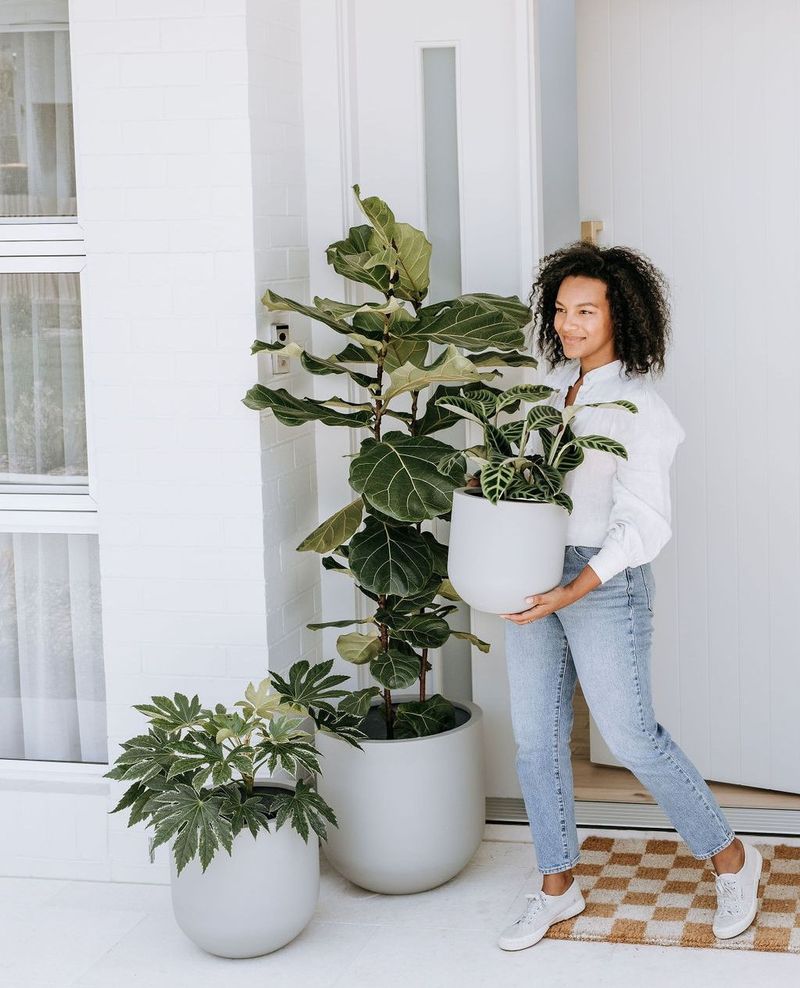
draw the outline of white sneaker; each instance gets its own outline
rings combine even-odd
[[[745,856],[744,862],[740,870],[734,873],[722,873],[716,876],[715,881],[718,903],[712,927],[714,935],[718,938],[724,939],[736,936],[745,930],[753,921],[757,912],[759,879],[761,875],[763,859],[757,848],[742,840]]]
[[[586,905],[577,880],[573,877],[572,883],[566,891],[559,895],[550,895],[541,891],[534,893],[526,893],[527,904],[524,912],[514,923],[504,930],[498,940],[498,946],[505,950],[519,950],[537,943],[554,923],[573,917],[583,911]]]

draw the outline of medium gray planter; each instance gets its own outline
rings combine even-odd
[[[246,828],[233,839],[231,856],[220,847],[203,874],[198,857],[189,862],[178,877],[173,854],[170,848],[172,902],[176,921],[183,932],[197,945],[209,953],[228,958],[255,957],[275,951],[295,938],[308,924],[316,908],[319,890],[319,838],[312,830],[307,845],[287,820],[277,831],[274,818],[270,818],[270,832],[260,830],[256,839]],[[256,791],[294,788],[272,781],[267,785],[256,786]]]
[[[317,787],[320,794],[333,808],[340,827],[329,829],[323,852],[334,868],[349,880],[363,888],[379,893],[404,894],[429,890],[456,876],[473,857],[483,837],[485,820],[485,798],[482,709],[470,701],[453,701],[456,711],[456,728],[430,737],[397,740],[359,739],[363,752],[324,731],[316,731],[315,743],[322,757]],[[418,694],[392,694],[395,702],[418,698]],[[381,697],[373,699],[373,708],[383,703]]]
[[[559,584],[563,576],[565,544],[569,514],[566,509],[556,504],[519,501],[500,501],[494,505],[478,493],[465,488],[454,492],[449,538],[448,575],[455,590],[467,604],[479,610],[493,614],[514,613],[528,609],[527,596],[546,592]]]

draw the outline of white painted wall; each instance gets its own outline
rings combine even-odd
[[[77,151],[79,219],[86,232],[87,258],[82,284],[91,455],[96,479],[111,759],[119,741],[143,729],[144,719],[130,706],[158,693],[197,692],[206,704],[236,700],[245,685],[304,656],[316,661],[319,646],[303,626],[319,612],[318,560],[294,555],[294,546],[316,519],[315,441],[310,429],[288,430],[246,408],[239,401],[258,373],[248,348],[264,321],[259,300],[266,287],[298,296],[307,291],[307,268],[298,5],[274,0],[70,0],[70,16]],[[5,775],[0,792],[0,873],[164,882],[168,875],[165,849],[149,864],[144,827],[126,829],[126,815],[105,816],[124,787],[97,779],[97,770],[51,766]],[[298,323],[292,330],[301,342],[309,328]]]

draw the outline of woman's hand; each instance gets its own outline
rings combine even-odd
[[[575,599],[574,593],[565,586],[557,586],[546,592],[526,598],[526,603],[534,605],[527,610],[515,613],[499,615],[518,625],[528,624],[572,603]]]

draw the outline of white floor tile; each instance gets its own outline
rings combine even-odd
[[[272,954],[249,960],[230,961],[206,954],[187,939],[174,921],[168,886],[0,878],[0,988],[215,988],[231,979],[276,983],[276,979],[302,986],[347,988],[378,984],[383,988],[452,988],[491,988],[545,984],[550,988],[587,983],[604,988],[673,988],[681,984],[718,988],[800,984],[800,958],[789,954],[543,940],[530,949],[507,953],[496,946],[497,935],[524,905],[524,894],[541,886],[530,841],[510,841],[505,827],[496,840],[485,840],[464,872],[438,888],[417,895],[383,896],[359,888],[341,877],[322,854],[320,899],[314,919],[294,941]],[[611,836],[664,836],[663,832],[580,829],[580,836],[595,833]],[[752,837],[754,841],[796,843],[779,837]]]

